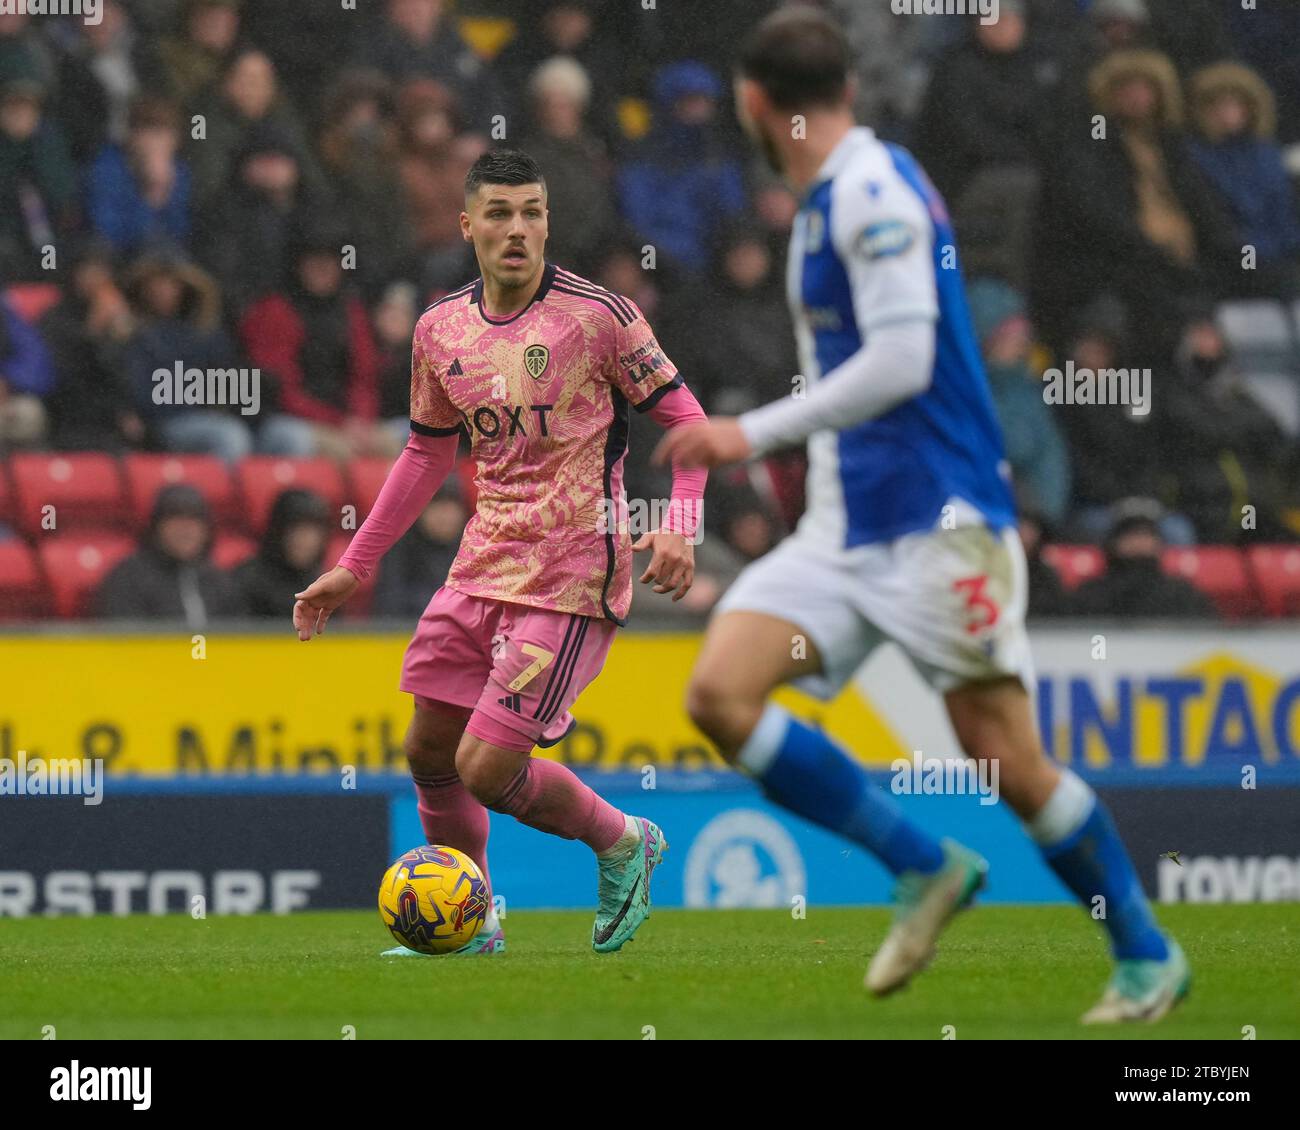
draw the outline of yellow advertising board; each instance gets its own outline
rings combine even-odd
[[[406,769],[401,742],[412,710],[411,698],[396,689],[407,636],[335,634],[303,644],[292,637],[211,635],[196,643],[190,636],[6,637],[0,640],[0,757],[12,757],[21,749],[31,756],[103,758],[110,773],[207,775],[261,773],[332,773],[347,765],[362,772]],[[618,636],[603,671],[574,706],[579,729],[547,754],[577,767],[635,771],[645,766],[692,768],[721,764],[684,712],[685,688],[701,637],[693,635],[639,635],[625,631]],[[790,691],[785,700],[883,763],[904,749],[856,693],[845,694],[829,709]]]
[[[109,772],[174,775],[333,773],[348,765],[360,772],[405,771],[402,741],[412,710],[410,698],[396,689],[407,636],[337,632],[303,645],[290,635],[130,636],[0,636],[0,757],[102,757]],[[1244,765],[1300,772],[1300,674],[1296,632],[1281,629],[1240,632],[1210,629],[1107,632],[1104,655],[1097,634],[1075,629],[1034,632],[1039,724],[1045,746],[1058,761],[1091,770],[1124,769],[1237,772]],[[647,766],[688,769],[721,765],[684,711],[685,690],[701,639],[695,634],[650,634],[622,631],[603,669],[574,706],[578,730],[546,754],[576,767],[635,771]],[[896,647],[879,649],[831,705],[785,689],[776,700],[827,731],[866,764],[883,767],[916,751],[944,757],[959,753],[940,700],[919,678]]]

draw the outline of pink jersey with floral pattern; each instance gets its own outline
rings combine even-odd
[[[411,406],[412,429],[430,435],[468,434],[476,467],[477,509],[466,528],[446,585],[464,594],[625,622],[632,596],[631,539],[616,517],[623,498],[623,466],[632,407],[643,412],[682,381],[635,303],[548,263],[536,295],[525,309],[509,318],[491,319],[482,308],[482,279],[436,302],[420,319],[414,337]]]

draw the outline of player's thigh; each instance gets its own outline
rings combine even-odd
[[[798,538],[792,536],[770,554],[746,568],[719,601],[694,670],[688,702],[697,721],[727,704],[741,702],[751,710],[778,686],[789,682],[817,698],[829,701],[847,683],[881,637],[855,607],[852,590],[857,578],[840,561],[828,557]]]
[[[500,610],[499,602],[468,596],[445,586],[435,593],[419,622],[405,654],[399,686],[401,690],[424,699],[470,709],[475,705],[491,670],[493,641]]]
[[[504,607],[498,624],[500,640],[494,650],[491,670],[480,691],[467,726],[467,733],[494,747],[528,754],[536,744],[553,744],[550,740],[584,689],[599,675],[614,639],[617,627],[612,621],[528,606]]]
[[[821,658],[815,644],[807,639],[807,632],[796,622],[766,613],[741,609],[721,612],[711,620],[693,671],[690,685],[692,697],[724,695],[728,697],[763,701],[772,690],[797,678],[815,675],[821,671]]]
[[[422,776],[442,776],[456,771],[456,755],[472,709],[416,695],[414,712],[404,742],[404,749],[413,772]]]
[[[1018,815],[1027,819],[1037,813],[1047,801],[1059,780],[1059,771],[1043,749],[1035,721],[1032,696],[1017,678],[1005,677],[991,680],[970,681],[950,689],[944,698],[952,725],[964,752],[970,758],[996,766],[998,792]]]

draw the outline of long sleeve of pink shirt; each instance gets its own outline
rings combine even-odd
[[[702,516],[702,503],[708,473],[706,468],[688,468],[673,460],[671,499],[662,529],[666,532],[680,533],[690,541],[695,538]],[[707,421],[707,417],[701,406],[690,390],[683,385],[672,389],[648,410],[647,414],[663,428],[669,429],[691,423]]]
[[[429,436],[412,432],[405,447],[390,472],[371,511],[338,563],[363,581],[370,577],[381,559],[413,524],[453,469],[457,456],[459,435]]]

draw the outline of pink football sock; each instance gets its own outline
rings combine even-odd
[[[487,845],[489,830],[489,815],[486,809],[467,789],[455,772],[436,776],[413,776],[418,800],[417,806],[422,828],[429,843],[450,847],[464,852],[477,864],[487,882],[489,899],[491,899],[491,881],[488,868]]]
[[[497,801],[489,806],[494,810],[508,814],[536,829],[568,839],[580,840],[597,852],[608,850],[623,834],[626,827],[625,816],[584,784],[566,767],[556,762],[538,758],[530,758]]]

